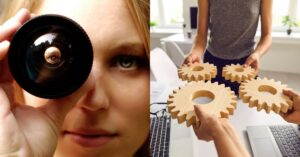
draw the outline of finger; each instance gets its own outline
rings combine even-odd
[[[34,18],[36,15],[35,13],[31,13],[30,15],[30,19]]]
[[[0,27],[0,41],[6,40],[10,40],[15,33],[21,26],[23,24],[28,20],[30,19],[30,14],[28,10],[26,9],[21,9],[14,17],[10,19],[6,22]]]
[[[249,66],[253,63],[254,59],[252,57],[248,57],[244,64],[244,66]]]
[[[194,105],[194,110],[196,115],[200,120],[205,117],[208,115],[204,112],[203,111],[202,107],[199,105]]]
[[[187,65],[188,61],[188,58],[185,58],[183,64],[183,65]]]
[[[192,124],[193,129],[196,134],[198,129],[199,131],[199,126],[195,123],[196,124]]]
[[[50,100],[43,106],[39,108],[46,113],[51,119],[55,121],[58,126],[60,126],[62,123],[66,115],[69,111],[77,102],[80,98],[93,88],[95,82],[94,78],[91,74],[86,81],[78,90],[71,94],[65,97],[57,99]]]
[[[293,123],[298,123],[299,119],[299,115],[297,115],[294,111],[294,113],[283,116],[283,117],[285,120],[285,121]]]
[[[10,44],[10,42],[6,40],[2,42],[0,42],[0,61],[1,61],[6,57]]]
[[[298,96],[298,94],[293,91],[289,90],[283,90],[283,94],[287,96],[291,99],[292,99]]]
[[[10,112],[11,114],[10,109],[10,102],[7,94],[5,90],[7,90],[2,86],[4,85],[1,85],[0,90],[0,103],[1,101],[0,106],[0,118],[2,119],[6,117]]]

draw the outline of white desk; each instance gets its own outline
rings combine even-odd
[[[248,138],[245,133],[246,126],[255,125],[268,125],[289,124],[283,120],[280,116],[272,112],[268,115],[264,110],[259,112],[256,111],[256,108],[250,108],[240,100],[238,102],[237,108],[234,112],[234,115],[229,118],[231,123],[235,128],[239,134],[243,142],[246,146],[249,152],[252,153],[250,147],[249,143]],[[192,157],[217,157],[217,153],[213,142],[199,141],[193,133],[192,134],[193,150]],[[151,101],[158,101],[162,102],[167,100],[170,93],[179,86],[184,84],[186,82],[177,81],[179,82],[175,82],[168,84],[164,83],[160,84],[156,82],[151,82],[151,87],[155,87],[156,90],[160,89],[160,94],[152,97]],[[192,130],[192,128],[186,128],[186,130],[192,132]],[[158,86],[163,87],[159,89]],[[180,125],[185,125],[184,123]],[[181,151],[188,150],[185,149]],[[169,157],[174,157],[173,155]],[[184,157],[189,157],[188,155]]]

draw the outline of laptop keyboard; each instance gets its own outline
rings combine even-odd
[[[280,150],[283,156],[284,157],[300,157],[300,138],[296,131],[294,127],[289,125],[278,125],[274,126],[271,126],[269,127],[271,131]]]
[[[169,116],[162,116],[160,117],[151,117],[150,130],[151,137],[150,142],[150,152],[152,157],[169,157],[169,153],[170,135],[170,125],[171,121]]]

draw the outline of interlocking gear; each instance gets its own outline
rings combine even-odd
[[[251,68],[250,66],[244,67],[242,65],[238,64],[235,65],[233,64],[229,65],[226,65],[224,68],[223,66],[222,75],[225,79],[226,80],[230,80],[232,82],[238,81],[236,82],[240,83],[246,80],[249,80],[255,77],[256,75],[256,73],[255,69]]]
[[[168,104],[168,110],[172,118],[177,118],[179,124],[185,121],[188,127],[196,122],[196,120],[199,121],[199,120],[195,114],[194,109],[194,105],[198,105],[193,100],[199,97],[208,97],[212,99],[212,101],[206,104],[200,104],[207,113],[215,114],[217,117],[228,118],[229,115],[232,115],[237,103],[237,98],[234,93],[229,87],[225,87],[223,84],[219,85],[216,83],[212,83],[209,81],[207,82],[202,81],[194,82],[188,83],[183,87],[179,87],[179,89],[174,90],[173,93],[169,95]]]
[[[272,79],[271,80],[266,78],[260,79],[262,78],[258,78],[256,79],[247,80],[244,82],[242,82],[239,88],[239,96],[243,101],[245,103],[249,103],[249,107],[257,107],[258,112],[259,111],[263,109],[268,113],[272,110],[276,113],[282,112],[285,113],[289,110],[288,109],[292,107],[292,103],[291,99],[287,96],[283,94],[283,89],[287,89],[287,85],[283,85],[280,81],[276,82]]]
[[[180,78],[184,81],[186,80],[189,82],[193,81],[210,80],[213,78],[215,78],[217,74],[217,68],[213,64],[205,63],[195,63],[197,64],[193,64],[190,66],[183,66],[178,69],[178,73],[179,77]]]

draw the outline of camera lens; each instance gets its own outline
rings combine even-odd
[[[65,96],[73,92],[81,86],[87,78],[90,72],[93,60],[92,45],[87,35],[81,27],[75,22],[65,17],[58,15],[42,15],[31,20],[24,24],[16,33],[12,40],[8,55],[10,71],[19,85],[28,92],[36,96],[44,98],[57,98]]]

